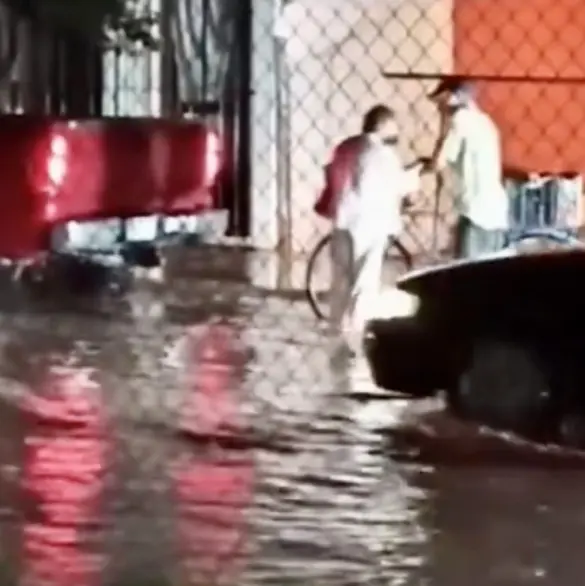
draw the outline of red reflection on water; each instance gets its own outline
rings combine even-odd
[[[95,584],[103,562],[88,546],[88,529],[95,529],[100,511],[100,497],[102,493],[107,451],[107,431],[99,386],[90,378],[88,369],[53,367],[48,372],[39,393],[30,393],[24,398],[23,407],[28,418],[22,484],[27,501],[31,502],[35,514],[28,515],[24,525],[22,584],[33,586],[82,586]]]
[[[253,475],[251,460],[231,463],[219,460],[215,462],[182,462],[184,469],[178,471],[176,478],[179,503],[179,515],[178,530],[181,552],[189,584],[199,583],[203,580],[214,583],[236,582],[243,565],[247,547],[247,538],[245,513],[251,503]]]
[[[186,363],[186,384],[187,388],[186,399],[181,414],[180,427],[185,431],[189,431],[197,435],[216,436],[241,431],[244,427],[244,420],[241,408],[241,402],[237,394],[241,392],[238,374],[243,362],[242,352],[237,347],[237,332],[235,328],[224,325],[209,325],[204,330],[195,329],[187,334]]]
[[[209,326],[203,333],[195,331],[189,335],[187,357],[187,395],[180,423],[183,430],[210,440],[206,451],[196,446],[175,463],[174,470],[179,509],[178,530],[184,570],[189,584],[236,582],[241,572],[247,547],[246,512],[251,503],[253,492],[254,472],[252,458],[247,449],[221,448],[221,439],[229,436],[235,442],[241,439],[245,426],[245,420],[241,407],[241,385],[239,373],[244,359],[237,345],[237,332],[230,326]]]

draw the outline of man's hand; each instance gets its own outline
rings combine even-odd
[[[425,166],[423,158],[419,158],[405,166],[405,170],[409,172],[413,172],[419,175],[421,175],[424,171],[425,173]]]
[[[430,172],[434,170],[434,161],[432,157],[420,157],[418,160],[418,164],[420,165],[421,169],[421,173],[426,173]]]
[[[402,199],[401,204],[401,213],[404,214],[409,212],[414,206],[414,202],[412,198],[412,197],[407,195]]]

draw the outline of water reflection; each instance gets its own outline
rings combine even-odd
[[[246,525],[245,514],[252,499],[253,466],[249,455],[238,456],[224,454],[204,457],[202,462],[193,457],[179,461],[176,472],[176,486],[178,501],[178,530],[179,550],[186,582],[190,585],[219,584],[237,584],[244,566],[245,556],[249,548],[249,535]]]
[[[243,437],[246,428],[241,397],[241,376],[243,360],[237,327],[227,325],[210,325],[200,328],[190,328],[185,340],[186,376],[185,402],[180,414],[180,428],[193,442],[175,462],[173,468],[177,501],[177,535],[179,552],[185,582],[190,585],[237,584],[242,571],[248,544],[246,514],[252,499],[254,476],[252,456]]]
[[[224,434],[242,432],[244,425],[243,401],[241,380],[245,358],[238,328],[230,324],[211,324],[189,328],[183,341],[183,350],[185,362],[185,399],[181,413],[179,425],[181,430],[199,436],[217,437]]]
[[[488,441],[482,429],[458,427],[442,413],[440,404],[415,404],[389,397],[372,386],[364,360],[335,356],[327,334],[316,325],[306,304],[275,296],[248,295],[240,279],[241,257],[226,257],[216,266],[200,251],[192,254],[194,280],[184,270],[172,285],[142,283],[132,316],[60,313],[16,317],[4,315],[0,343],[0,503],[19,505],[10,494],[18,477],[27,501],[18,538],[2,541],[0,560],[18,559],[7,555],[12,540],[22,554],[21,584],[60,586],[64,584],[225,584],[352,586],[359,585],[464,586],[579,585],[582,572],[582,538],[585,526],[583,462],[553,454],[554,471],[540,450],[530,457],[506,437]],[[27,430],[26,456],[21,477],[12,470],[20,456],[20,430]],[[17,523],[4,505],[0,526],[5,538]],[[93,373],[81,365],[95,365],[102,386],[95,385]],[[15,405],[26,408],[26,420],[21,422]],[[239,277],[226,281],[231,270]]]
[[[107,452],[107,427],[99,387],[91,378],[88,370],[77,368],[51,367],[42,381],[40,392],[26,394],[23,400],[23,408],[28,420],[28,432],[25,439],[25,456],[22,474],[22,486],[28,505],[24,519],[22,552],[23,562],[21,584],[28,586],[63,586],[73,584],[83,586],[98,583],[104,561],[95,549],[95,529],[100,526],[100,509]],[[90,539],[90,529],[94,536]]]

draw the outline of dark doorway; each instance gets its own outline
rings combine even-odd
[[[236,3],[225,0],[177,0],[174,13],[166,15],[170,22],[162,28],[170,31],[172,47],[172,59],[167,55],[163,60],[167,65],[167,72],[163,75],[167,97],[163,101],[168,104],[174,103],[175,111],[202,117],[218,127],[224,139],[227,163],[221,182],[221,199],[223,207],[229,210],[229,222],[228,233],[234,236],[246,237],[250,234],[251,210],[250,186],[251,180],[250,140],[251,102],[252,0],[240,0]]]

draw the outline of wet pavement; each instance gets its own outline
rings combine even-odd
[[[378,391],[370,381],[364,360],[340,358],[323,328],[315,323],[301,294],[273,292],[260,257],[241,251],[177,252],[169,261],[165,284],[142,283],[127,299],[73,301],[62,291],[40,301],[18,294],[2,301],[0,340],[1,409],[0,444],[0,572],[6,583],[40,585],[210,584],[323,585],[501,586],[581,584],[585,524],[585,460],[581,455],[538,446],[458,423],[442,412],[441,401],[411,403]],[[258,271],[250,283],[249,270]]]

